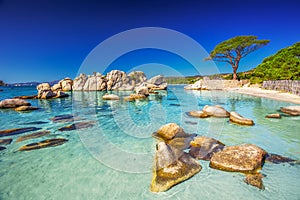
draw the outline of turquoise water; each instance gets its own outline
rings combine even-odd
[[[152,174],[153,156],[155,152],[155,141],[150,134],[165,123],[174,122],[180,124],[186,132],[214,137],[227,145],[236,145],[244,143],[253,143],[263,148],[267,151],[300,160],[300,117],[282,117],[282,119],[266,119],[265,114],[276,113],[280,107],[294,104],[232,93],[203,91],[184,91],[182,86],[170,86],[168,92],[162,91],[159,96],[151,96],[149,101],[128,102],[120,101],[102,101],[103,92],[75,92],[69,97],[65,99],[41,100],[27,100],[41,109],[28,113],[21,113],[10,110],[0,110],[0,130],[33,126],[52,131],[49,135],[17,143],[16,139],[18,135],[11,137],[15,140],[5,150],[0,152],[0,199],[224,199],[300,199],[300,165],[280,164],[265,164],[261,172],[265,175],[264,182],[265,190],[259,190],[243,182],[244,176],[239,173],[231,173],[210,169],[207,161],[199,161],[203,167],[201,173],[161,194],[150,193],[149,188]],[[254,119],[256,125],[252,127],[240,126],[228,123],[228,119],[219,119],[215,118],[199,119],[189,117],[184,113],[191,110],[201,109],[205,105],[216,105],[217,103],[230,111],[233,110],[248,118]],[[92,128],[62,132],[57,129],[72,123],[54,123],[48,119],[61,114],[73,114],[78,121],[96,121],[97,125]],[[26,144],[50,138],[68,138],[68,142],[60,146],[24,152],[19,152],[18,148]],[[15,96],[37,94],[34,87],[3,88],[5,90],[0,93],[0,100]],[[45,124],[31,125],[25,123],[44,120]],[[121,96],[127,96],[129,92],[113,92]]]

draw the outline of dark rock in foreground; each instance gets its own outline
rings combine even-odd
[[[11,143],[12,141],[12,139],[10,138],[6,138],[8,139],[0,139],[0,145],[7,145]]]
[[[74,121],[74,116],[72,115],[67,114],[65,115],[59,115],[49,119],[51,120],[51,121],[55,123],[59,123],[72,122]]]
[[[286,163],[294,163],[298,161],[287,157],[281,156],[277,154],[272,154],[270,153],[266,155],[266,157],[265,161],[268,162],[275,164]]]
[[[45,131],[41,131],[26,135],[18,137],[16,141],[16,142],[20,142],[22,141],[31,139],[41,137],[46,135],[50,133],[50,131],[44,130]]]
[[[80,122],[72,124],[68,126],[63,127],[58,129],[60,131],[69,131],[83,129],[92,127],[97,123],[94,121],[90,121],[86,122]]]
[[[213,155],[210,161],[210,167],[213,168],[221,170],[234,172],[253,173],[255,172],[262,167],[263,160],[267,152],[260,148],[255,145],[249,144],[245,144],[245,145],[225,147],[223,151],[218,152]]]
[[[0,151],[7,149],[5,148],[7,147],[0,146]]]
[[[12,129],[4,130],[0,130],[0,137],[15,135],[21,134],[27,132],[39,130],[42,128],[31,127],[27,127],[25,128],[20,128]]]
[[[31,150],[44,148],[57,146],[60,145],[61,145],[68,141],[67,139],[61,138],[55,138],[57,139],[52,139],[44,140],[40,142],[36,143],[31,143],[21,147],[20,149],[19,147],[19,151],[29,151]]]
[[[195,137],[193,141],[191,141],[191,147],[189,153],[191,156],[198,160],[210,160],[213,155],[214,154],[218,152],[223,150],[225,146],[224,144],[217,140],[216,139],[203,136],[197,136],[199,137]]]

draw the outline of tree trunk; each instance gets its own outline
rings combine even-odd
[[[237,80],[237,67],[233,67],[233,80]]]

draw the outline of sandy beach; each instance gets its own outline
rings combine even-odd
[[[226,89],[231,92],[236,92],[242,94],[252,95],[253,96],[267,98],[282,101],[298,104],[300,104],[300,96],[299,96],[289,93],[278,91],[271,90],[267,90],[256,87],[243,87],[239,88],[232,88]]]

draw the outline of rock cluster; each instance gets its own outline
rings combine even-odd
[[[235,112],[229,112],[221,106],[217,105],[213,106],[205,105],[207,106],[204,106],[203,110],[193,111],[187,112],[187,115],[192,117],[201,118],[213,117],[224,118],[228,118],[229,116],[230,120],[229,121],[236,124],[245,125],[254,125],[254,124],[253,120],[242,117],[241,115]]]
[[[134,90],[139,87],[146,87],[150,90],[163,90],[167,88],[167,84],[163,76],[159,75],[147,80],[146,75],[141,71],[134,71],[127,74],[125,72],[118,70],[112,70],[104,76],[99,73],[95,73],[92,75],[86,76],[85,74],[81,74],[74,79],[72,87],[74,91],[96,91],[125,90],[130,91]]]
[[[233,88],[245,86],[249,84],[249,81],[247,80],[240,80],[242,81],[234,80],[210,80],[209,78],[205,77],[204,79],[196,81],[194,84],[191,84],[184,87],[184,89],[189,90],[222,90],[228,88]]]
[[[37,98],[40,99],[60,98],[68,97],[69,95],[61,91],[63,89],[66,91],[70,91],[72,89],[71,82],[72,84],[72,80],[68,78],[65,81],[65,79],[59,82],[59,87],[58,84],[56,84],[51,88],[49,83],[43,83],[38,85],[37,87],[38,93]],[[69,88],[70,90],[68,90]]]
[[[39,108],[31,106],[31,104],[25,100],[21,99],[6,99],[1,101],[0,102],[0,109],[3,108],[1,109],[9,108],[13,109],[17,111],[29,111],[36,110]]]

